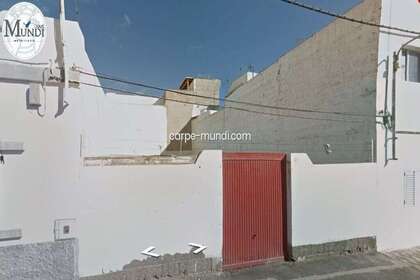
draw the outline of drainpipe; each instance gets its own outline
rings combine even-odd
[[[65,91],[68,86],[68,72],[66,64],[66,49],[64,33],[65,17],[65,2],[64,0],[60,0],[60,42],[62,46],[62,56],[63,54],[62,61],[64,80],[64,94],[65,96]]]
[[[392,160],[397,160],[396,155],[396,139],[397,141],[396,132],[396,76],[399,66],[399,52],[394,52],[393,57],[393,65],[392,86],[392,107],[391,112],[392,134]]]

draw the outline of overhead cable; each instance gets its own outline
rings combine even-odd
[[[366,123],[366,120],[344,119],[337,119],[323,118],[311,117],[292,115],[281,114],[269,112],[265,112],[247,109],[238,107],[230,106],[223,105],[218,107],[222,108],[251,113],[258,114],[288,118],[304,119],[311,120],[327,121],[336,122],[362,123]],[[127,90],[110,87],[89,83],[83,82],[78,82],[82,85],[84,85],[103,89],[104,90],[113,91],[117,93],[121,93],[129,95],[134,95],[138,96],[159,98],[163,100],[170,101],[178,103],[194,105],[205,106],[209,106],[209,104],[202,103],[193,101],[188,101],[170,98],[164,97],[159,97],[154,95],[136,92],[131,91]]]
[[[155,90],[164,91],[175,93],[180,95],[194,97],[211,100],[227,103],[250,106],[263,108],[268,109],[273,109],[278,110],[299,112],[304,113],[327,114],[348,116],[357,117],[365,117],[376,118],[376,115],[372,114],[362,114],[346,112],[328,111],[314,109],[294,108],[293,107],[277,106],[249,102],[229,99],[225,98],[220,98],[190,93],[184,91],[176,90],[169,89],[161,87],[124,79],[100,73],[95,74],[79,70],[80,73],[90,76],[96,77],[100,79],[108,80],[141,87]]]
[[[344,20],[352,22],[370,26],[375,27],[391,30],[414,34],[416,35],[420,35],[420,31],[416,31],[403,28],[386,25],[380,24],[353,18],[343,15],[338,14],[327,10],[316,7],[296,1],[292,0],[279,0],[279,1],[315,12],[319,13]]]

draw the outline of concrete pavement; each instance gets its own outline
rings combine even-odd
[[[99,275],[93,277],[81,278],[88,280],[124,280],[145,279],[149,280],[156,279],[169,280],[173,279],[184,280],[323,280],[327,279],[340,280],[412,280],[416,280],[420,279],[420,247],[411,249],[386,253],[378,253],[351,255],[315,257],[304,261],[292,263],[291,262],[273,263],[232,272],[217,272],[187,273],[178,275],[163,277],[153,277],[154,274],[148,274],[144,277],[139,277],[132,273],[124,274],[124,271]],[[163,270],[159,267],[154,267],[160,272]],[[139,264],[134,263],[129,266],[136,266]]]
[[[252,268],[226,274],[224,279],[239,280],[322,280],[327,279],[346,280],[359,279],[363,280],[367,279],[394,280],[398,279],[407,280],[415,280],[420,279],[420,248],[388,253],[383,253],[364,255],[334,256],[329,257],[315,258],[302,262],[269,264],[264,266]]]

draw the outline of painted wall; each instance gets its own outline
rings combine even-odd
[[[76,218],[80,248],[80,274],[84,276],[119,269],[135,258],[142,258],[141,251],[150,246],[157,246],[157,253],[189,252],[188,242],[202,243],[208,246],[206,254],[213,257],[221,257],[221,230],[222,156],[220,151],[203,152],[195,164],[177,165],[145,165],[118,167],[83,167],[83,156],[94,155],[153,153],[159,150],[157,144],[166,139],[165,109],[160,106],[151,105],[152,100],[103,93],[102,89],[81,85],[80,89],[72,88],[64,92],[54,86],[47,86],[42,112],[44,118],[26,104],[27,84],[17,84],[0,80],[0,139],[6,141],[19,141],[24,143],[24,152],[5,155],[5,164],[0,166],[0,229],[22,228],[24,237],[21,241],[0,243],[0,246],[49,241],[53,240],[53,227],[55,219]],[[78,24],[74,22],[65,22],[65,33],[67,45],[67,64],[82,67],[85,71],[95,73],[84,48],[84,39]],[[48,18],[48,40],[41,54],[31,62],[54,62],[60,59],[54,37],[58,23]],[[99,85],[97,78],[81,76],[83,82]],[[11,58],[0,43],[0,58]]]
[[[87,132],[83,140],[83,149],[82,154],[86,156],[109,155],[159,155],[165,148],[167,144],[166,130],[167,122],[166,107],[153,104],[159,99],[147,97],[123,95],[114,93],[107,93],[97,103],[99,117],[101,120],[98,124],[98,134]]]
[[[314,165],[306,154],[291,154],[291,213],[292,217],[291,228],[293,246],[318,244],[355,238],[374,236],[378,236],[378,217],[383,206],[379,204],[379,194],[384,191],[376,183],[376,167],[374,163],[354,164]]]
[[[315,163],[349,163],[374,161],[373,144],[376,138],[375,121],[376,81],[377,71],[377,51],[379,32],[377,28],[336,20],[281,57],[273,64],[231,94],[229,99],[267,105],[293,108],[352,113],[371,117],[359,117],[330,114],[295,112],[254,107],[227,102],[228,105],[266,113],[266,115],[250,112],[227,109],[210,117],[199,118],[192,120],[192,128],[195,133],[229,130],[233,132],[252,132],[252,141],[236,142],[193,142],[193,149],[198,150],[211,148],[235,151],[271,151],[307,153]],[[368,0],[348,11],[348,16],[372,22],[379,22],[380,14],[380,0]],[[335,153],[326,154],[324,148],[324,144],[330,144]],[[217,114],[224,114],[221,119]],[[279,114],[283,116],[276,116],[272,114]]]
[[[393,136],[380,125],[377,128],[378,142],[377,146],[378,162],[377,178],[379,186],[384,190],[379,197],[381,205],[381,213],[379,217],[382,221],[380,230],[382,234],[378,238],[379,249],[388,249],[403,248],[420,245],[420,226],[418,222],[420,217],[420,206],[419,199],[417,195],[417,205],[413,207],[404,206],[403,174],[405,170],[420,170],[420,135],[397,134],[396,153],[398,160],[394,161],[387,161],[392,155],[392,141],[386,141],[385,137]],[[418,107],[420,103],[420,83],[404,82],[404,67],[397,72],[396,103],[397,116],[396,114],[396,131],[403,131],[420,132],[420,124],[418,114]],[[384,61],[389,55],[392,66],[392,54],[412,38],[399,32],[388,33],[384,31],[380,35],[378,64],[377,101],[377,111],[384,110],[386,97],[388,91],[388,110],[391,110],[391,82],[386,92],[386,76],[391,81],[391,66],[387,74]],[[405,0],[401,1],[383,0],[382,16],[380,23],[420,31],[420,4],[416,1]],[[418,40],[410,45],[420,47],[420,41]],[[402,67],[404,61],[401,56],[400,61]],[[420,186],[417,182],[417,193]]]
[[[420,207],[419,198],[417,194],[415,206],[404,205],[404,171],[420,170],[420,124],[418,116],[418,107],[420,103],[420,83],[404,82],[404,61],[401,56],[399,60],[401,67],[396,74],[396,130],[410,132],[411,134],[397,133],[396,150],[397,160],[391,160],[392,148],[391,131],[378,123],[377,127],[377,164],[333,165],[318,166],[313,164],[303,155],[292,155],[291,169],[292,211],[292,232],[293,245],[315,244],[371,235],[377,236],[377,245],[379,250],[403,249],[420,245]],[[377,112],[388,110],[390,113],[392,105],[392,75],[393,53],[415,36],[397,32],[389,32],[381,30],[379,40],[377,86]],[[420,4],[416,1],[405,0],[401,1],[383,0],[381,11],[381,24],[420,31]],[[420,40],[416,40],[409,47],[420,47]],[[387,70],[385,60],[390,57],[389,69]],[[418,195],[419,184],[417,179],[416,191]],[[389,83],[386,89],[387,78]]]
[[[188,243],[192,242],[207,245],[206,255],[220,258],[222,245],[222,171],[221,152],[216,151],[203,152],[195,164],[177,165],[82,167],[75,163],[64,172],[50,167],[35,175],[28,169],[26,173],[31,179],[24,177],[17,178],[16,174],[32,162],[30,158],[20,159],[14,157],[8,159],[7,168],[2,168],[1,176],[2,180],[1,188],[3,200],[1,206],[2,217],[0,221],[0,228],[22,228],[24,237],[18,244],[53,240],[53,220],[64,218],[74,218],[77,222],[77,234],[80,244],[80,275],[91,275],[120,269],[132,260],[143,258],[139,252],[150,246],[157,246],[156,253],[187,253],[190,249]],[[15,242],[6,242],[1,245],[17,244]],[[38,180],[44,182],[32,182]]]

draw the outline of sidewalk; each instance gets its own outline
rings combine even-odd
[[[411,249],[386,253],[334,256],[313,258],[305,261],[292,263],[284,262],[274,263],[241,270],[232,272],[206,272],[172,276],[166,275],[164,277],[156,276],[166,274],[164,273],[133,273],[128,273],[130,270],[94,276],[80,279],[87,280],[136,280],[140,279],[151,280],[157,279],[164,280],[322,280],[326,279],[345,280],[411,280],[416,280],[420,279],[420,247]],[[195,265],[203,265],[202,261],[209,260],[202,257]],[[161,272],[162,267],[156,265],[156,271]],[[136,267],[140,264],[132,263]]]
[[[415,280],[420,279],[420,247],[408,250],[400,251],[382,254],[381,253],[366,255],[336,256],[318,258],[296,263],[283,263],[271,264],[235,272],[225,275],[224,279],[241,280],[312,280],[335,279],[339,280],[362,279],[360,280],[369,279],[394,280],[398,279],[409,280]]]

